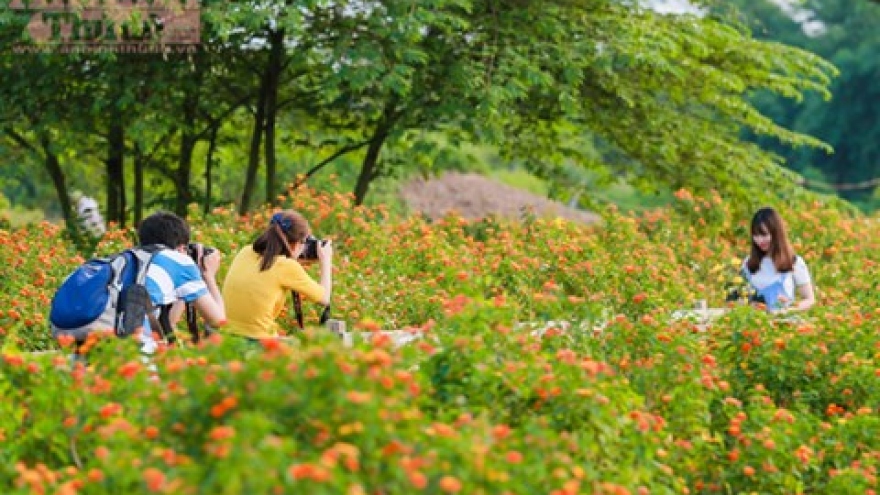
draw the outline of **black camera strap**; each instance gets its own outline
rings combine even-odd
[[[292,291],[292,296],[296,320],[298,325],[301,330],[304,329],[304,320],[302,306],[301,296],[297,291]],[[319,324],[322,325],[326,324],[330,317],[330,305],[324,306],[324,308],[319,319]]]
[[[301,295],[297,292],[293,290],[292,296],[294,307],[296,320],[300,330],[304,330],[304,319],[302,309]]]
[[[174,329],[170,321],[170,316],[171,304],[161,305],[158,318],[160,330],[162,336],[168,344],[174,344],[177,340]],[[201,337],[199,332],[196,312],[193,303],[185,303],[185,310],[187,327],[192,337],[192,342],[195,344],[199,342]]]
[[[186,303],[185,305],[186,319],[187,327],[192,339],[192,344],[198,344],[200,340],[200,334],[198,326],[197,317],[194,305],[191,303]]]
[[[174,344],[176,341],[176,337],[170,321],[170,314],[171,304],[165,304],[160,307],[160,312],[158,318],[159,325],[162,336],[168,344]]]

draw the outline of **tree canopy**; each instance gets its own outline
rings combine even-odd
[[[840,75],[834,79],[829,89],[835,97],[829,102],[812,94],[806,94],[802,104],[795,104],[772,93],[758,94],[753,100],[758,109],[786,127],[815,136],[832,146],[834,152],[812,148],[793,148],[771,139],[757,138],[756,142],[784,157],[786,166],[805,175],[811,187],[824,191],[835,190],[845,198],[856,201],[867,207],[876,208],[880,203],[870,197],[880,179],[880,122],[875,118],[880,110],[880,89],[876,83],[880,68],[880,35],[877,30],[880,20],[880,4],[865,2],[847,2],[843,0],[810,0],[796,4],[797,10],[785,12],[775,2],[735,1],[739,16],[751,27],[757,38],[784,43],[811,51],[830,61],[839,69]]]
[[[52,177],[61,210],[68,211],[67,190],[72,187],[103,192],[111,221],[136,220],[144,207],[165,206],[184,212],[189,203],[236,202],[243,213],[253,206],[257,186],[263,185],[262,201],[271,202],[297,174],[312,175],[333,167],[349,178],[358,203],[366,198],[372,180],[421,167],[443,167],[436,151],[469,143],[496,147],[506,160],[519,163],[547,179],[565,183],[563,170],[586,169],[644,184],[717,191],[747,204],[801,195],[798,178],[781,167],[779,156],[742,137],[745,131],[790,145],[829,150],[828,146],[810,134],[779,125],[750,98],[761,91],[795,101],[829,98],[835,66],[811,52],[782,43],[760,40],[733,15],[666,15],[638,5],[612,0],[444,0],[310,1],[202,2],[202,42],[195,53],[137,54],[113,53],[20,53],[7,47],[0,55],[0,130],[0,154],[33,163]],[[28,14],[7,8],[0,13],[0,36],[6,44],[36,46],[24,28]]]

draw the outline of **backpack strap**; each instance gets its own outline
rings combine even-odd
[[[149,297],[146,288],[146,284],[148,271],[156,255],[163,250],[167,248],[163,245],[159,244],[139,246],[128,250],[132,255],[137,264],[137,268],[135,285],[141,287],[147,295],[146,300],[147,306],[145,309],[148,314],[156,308]],[[158,331],[162,337],[171,344],[175,340],[173,328],[170,322],[170,304],[159,305],[160,313],[158,318],[159,326]]]
[[[111,300],[116,308],[121,307],[121,303],[123,288],[123,271],[127,262],[124,251],[123,253],[102,258],[101,259],[107,262],[111,267],[113,274],[107,285],[107,289]],[[114,328],[117,329],[121,328],[122,320],[122,315],[117,311],[114,321]]]
[[[138,263],[138,269],[135,283],[142,285],[146,285],[147,272],[154,258],[161,250],[164,247],[160,245],[150,245],[152,246],[138,247],[127,250],[134,256]]]

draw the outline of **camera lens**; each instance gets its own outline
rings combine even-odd
[[[317,243],[320,242],[318,239],[313,236],[308,236],[304,241],[304,245],[303,250],[298,259],[309,260],[318,260],[317,247]]]

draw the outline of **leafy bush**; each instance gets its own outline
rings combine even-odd
[[[83,259],[50,223],[0,232],[0,299],[0,483],[3,493],[558,493],[636,494],[723,493],[873,493],[877,488],[880,364],[876,344],[878,258],[876,221],[817,206],[785,213],[799,253],[807,260],[819,289],[820,305],[796,320],[776,318],[750,307],[736,306],[707,329],[669,314],[699,298],[721,306],[725,287],[747,247],[745,224],[720,197],[696,198],[681,190],[671,207],[633,216],[609,209],[602,227],[580,227],[560,221],[468,222],[453,216],[431,223],[419,218],[396,218],[381,208],[353,208],[350,197],[301,190],[285,204],[303,211],[319,234],[335,238],[338,259],[334,311],[355,329],[406,328],[421,338],[397,349],[380,333],[350,349],[315,327],[287,342],[255,344],[222,335],[197,346],[164,348],[147,362],[132,341],[105,338],[92,343],[87,365],[69,361],[68,351],[50,339],[45,319],[52,290]],[[272,213],[264,210],[242,218],[221,207],[208,214],[190,212],[195,238],[230,255],[251,240]],[[114,230],[96,248],[103,254],[130,244],[133,232]]]

